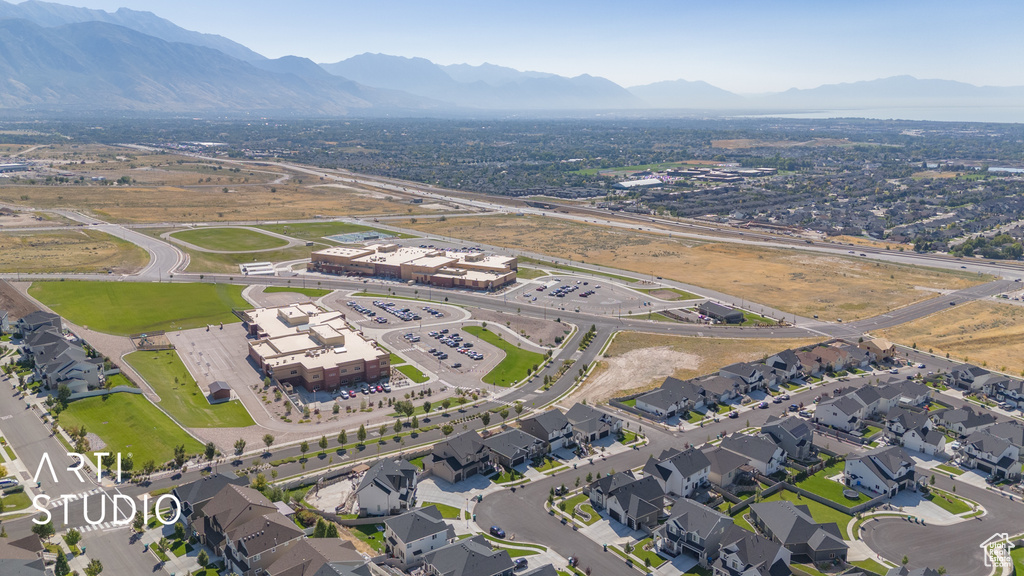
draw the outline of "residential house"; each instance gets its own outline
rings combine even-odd
[[[520,420],[520,429],[546,442],[552,451],[562,448],[572,443],[572,425],[560,410],[552,409],[532,417]]]
[[[667,418],[693,410],[698,410],[705,407],[705,392],[700,385],[691,380],[683,381],[668,376],[659,388],[636,397],[636,408],[643,411],[660,417]]]
[[[711,463],[705,454],[695,448],[690,448],[684,451],[671,448],[666,450],[656,459],[652,456],[644,466],[643,473],[647,476],[651,476],[657,479],[663,491],[668,494],[686,497],[692,494],[693,490],[707,482]]]
[[[342,539],[304,539],[298,541],[276,560],[266,568],[265,575],[270,576],[312,576],[346,574],[371,576],[371,570],[366,566],[367,562],[350,541]]]
[[[68,386],[73,393],[83,392],[100,386],[103,376],[103,358],[92,357],[80,343],[67,339],[59,327],[60,318],[56,316],[57,328],[45,321],[47,318],[38,317],[36,322],[23,328],[23,351],[33,362],[35,380],[41,382],[46,389],[56,391],[62,386]]]
[[[494,550],[483,534],[456,541],[424,554],[423,574],[427,576],[513,576],[514,564],[506,550]]]
[[[6,538],[0,538],[0,574],[18,576],[49,576],[53,573],[47,569],[44,563],[43,556],[45,549],[41,540],[36,535],[30,535],[13,541]]]
[[[770,436],[764,434],[756,435],[749,435],[736,433],[723,439],[719,447],[747,458],[750,465],[764,475],[770,475],[785,468],[786,451],[772,440]]]
[[[742,380],[720,376],[712,376],[695,381],[695,384],[700,386],[705,391],[705,403],[709,405],[714,404],[726,404],[731,400],[736,399],[745,394],[747,389],[745,384]]]
[[[255,489],[228,484],[203,507],[203,516],[194,518],[191,524],[192,532],[200,541],[214,552],[212,560],[222,563],[227,570],[235,572],[241,576],[254,576],[264,571],[286,553],[288,549],[303,537],[304,533],[295,523],[280,512],[277,506]]]
[[[939,431],[927,412],[923,410],[918,410],[897,406],[890,411],[885,420],[887,437],[893,439],[899,444],[908,449],[926,453],[930,455],[940,454],[944,452],[946,441],[945,435]]]
[[[997,421],[996,417],[988,412],[978,412],[971,405],[966,405],[960,408],[945,410],[937,413],[935,417],[936,423],[961,436],[969,435],[994,425]]]
[[[708,475],[708,481],[714,485],[724,489],[735,484],[743,477],[751,477],[747,470],[752,470],[746,457],[736,453],[716,446],[702,451],[710,463]]]
[[[773,388],[777,386],[776,375],[767,365],[745,362],[740,362],[722,368],[719,372],[719,376],[732,379],[739,380],[741,384],[739,389],[741,393],[746,394],[753,390],[760,389]]]
[[[412,507],[414,500],[419,469],[408,461],[401,459],[385,459],[372,466],[363,476],[356,490],[356,497],[360,516],[374,516],[395,514]]]
[[[451,483],[456,483],[476,474],[490,469],[490,453],[483,440],[476,431],[471,430],[433,446],[431,454],[424,458],[425,470],[430,472],[434,476],[445,480]]]
[[[766,434],[780,447],[786,452],[787,456],[798,461],[809,461],[814,458],[815,450],[813,442],[813,431],[807,420],[794,416],[781,416],[777,417],[770,417],[761,428],[762,434]]]
[[[781,377],[783,382],[787,382],[793,380],[802,376],[803,366],[795,351],[789,350],[784,350],[766,358],[764,364],[778,373]]]
[[[239,477],[232,472],[212,474],[182,485],[177,486],[171,491],[175,498],[171,503],[181,503],[181,518],[187,523],[191,521],[194,516],[200,516],[205,505],[227,485],[248,486],[249,478],[243,476]]]
[[[756,526],[762,534],[780,544],[790,551],[793,556],[805,562],[820,563],[846,560],[848,547],[844,541],[839,526],[834,522],[819,524],[811,516],[809,509],[806,505],[797,506],[788,501],[755,502],[749,506],[752,524]]]
[[[48,326],[60,331],[62,327],[61,317],[54,313],[39,310],[32,312],[21,318],[15,323],[16,331],[23,335],[43,327]]]
[[[801,364],[804,376],[819,377],[827,371],[827,367],[823,363],[816,349],[816,348],[796,351],[796,355]]]
[[[540,439],[519,429],[513,428],[484,439],[484,445],[489,449],[493,462],[507,469],[517,466],[542,455],[547,452],[547,443]]]
[[[1009,378],[996,384],[994,395],[997,400],[1008,403],[1013,407],[1019,407],[1024,401],[1024,381],[1014,378]]]
[[[963,465],[989,474],[1011,478],[1020,477],[1022,470],[1022,456],[1024,445],[1024,426],[1016,422],[1002,422],[970,435],[962,441],[959,451],[959,457]]]
[[[651,532],[658,524],[659,516],[664,506],[665,493],[659,480],[652,476],[636,478],[630,471],[600,477],[586,488],[593,507],[606,510],[611,519],[624,524],[631,529]]]
[[[665,523],[656,530],[655,539],[659,546],[659,551],[673,557],[684,554],[696,557],[700,566],[706,568],[716,559],[723,544],[730,544],[750,533],[735,525],[733,519],[727,515],[689,499],[680,499],[673,505],[671,514]]]
[[[843,352],[845,360],[845,366],[841,369],[848,369],[857,368],[864,369],[870,367],[871,362],[873,362],[877,357],[870,351],[844,341],[838,341],[830,345]]]
[[[861,454],[849,456],[845,462],[844,471],[845,483],[851,487],[861,487],[870,491],[892,497],[899,491],[912,486],[915,478],[915,462],[904,449],[898,446],[886,446],[870,450]]]
[[[947,379],[950,384],[959,388],[979,392],[988,395],[993,395],[995,391],[995,386],[997,383],[1007,379],[1007,377],[970,364],[966,364],[959,368],[951,371]]]
[[[388,557],[397,559],[402,569],[407,570],[422,563],[424,554],[456,541],[455,529],[443,520],[440,512],[434,505],[423,508],[417,508],[399,516],[390,518],[385,521],[384,539],[385,553]]]
[[[901,566],[890,568],[884,576],[942,576],[943,573],[931,568],[926,567],[915,569],[909,569],[904,565]]]
[[[577,403],[564,415],[572,426],[574,442],[588,444],[612,435],[617,435],[623,426],[623,420],[585,404]]]
[[[878,361],[884,361],[889,360],[895,357],[897,353],[895,345],[890,341],[880,338],[868,338],[858,344],[858,347],[870,352]]]
[[[791,576],[790,563],[791,553],[782,545],[752,533],[748,533],[741,538],[720,548],[719,556],[712,564],[712,576]]]
[[[920,382],[912,380],[892,378],[878,387],[882,390],[895,390],[896,402],[913,406],[924,406],[931,401],[933,392],[932,388]]]
[[[820,402],[815,412],[815,418],[820,423],[846,432],[850,432],[860,429],[863,425],[862,420],[870,417],[878,412],[887,413],[898,401],[898,394],[893,390],[888,390],[885,398],[875,386],[863,386],[853,390]]]

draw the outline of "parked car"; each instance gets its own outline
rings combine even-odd
[[[758,404],[758,408],[763,409],[767,409],[769,406],[768,402],[763,401]]]
[[[498,538],[505,538],[506,534],[502,529],[497,526],[490,526],[490,534]]]
[[[528,568],[528,562],[527,558],[521,557],[515,558],[515,563],[514,570],[522,570]]]
[[[458,368],[462,367],[462,364],[460,362],[456,362],[451,365],[451,368]]]
[[[728,417],[731,419],[735,419],[739,417],[739,415],[737,411],[733,410],[734,411],[729,412]]]
[[[777,397],[773,397],[772,402],[772,403],[777,404],[782,403],[782,401],[783,401],[781,397],[775,396]]]
[[[795,412],[799,411],[799,406],[796,404],[790,404],[789,407],[789,411],[791,412]]]
[[[808,418],[812,417],[810,412],[805,410],[798,411],[798,415],[802,417]]]

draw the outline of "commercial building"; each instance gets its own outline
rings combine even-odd
[[[395,244],[374,244],[366,247],[334,247],[312,253],[307,269],[314,272],[370,276],[397,279],[436,286],[490,290],[516,282],[517,258],[508,256],[488,255],[478,252],[447,252],[441,249],[406,247]]]
[[[304,387],[309,391],[324,390],[330,391],[359,382],[373,382],[390,374],[390,355],[371,340],[367,340],[347,326],[343,312],[324,311],[310,302],[275,308],[263,308],[244,311],[243,318],[250,335],[255,336],[249,343],[249,356],[265,373],[281,382]]]

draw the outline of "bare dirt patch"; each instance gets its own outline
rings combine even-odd
[[[854,256],[821,254],[798,250],[661,237],[653,234],[537,216],[474,216],[448,219],[444,222],[400,220],[396,224],[430,233],[545,254],[562,263],[568,259],[618,268],[648,275],[654,270],[666,278],[740,297],[747,300],[803,316],[839,317],[851,320],[869,317],[928,297],[928,293],[917,290],[917,286],[950,289],[960,289],[990,280],[987,276],[872,261]]]
[[[1011,304],[988,301],[977,301],[950,308],[942,312],[880,332],[884,337],[898,343],[942,355],[948,354],[953,358],[966,361],[995,370],[1011,373],[1024,373],[1024,307]]]
[[[137,271],[149,261],[148,253],[138,246],[97,230],[56,230],[44,232],[0,232],[0,272],[42,273],[86,273],[97,272],[130,273]]]
[[[566,324],[553,321],[522,316],[515,314],[476,308],[467,307],[474,319],[505,326],[535,343],[542,345],[554,345],[556,336],[564,336],[567,332],[571,331],[571,327]]]
[[[11,323],[41,308],[29,299],[13,285],[5,280],[0,280],[0,309],[7,311],[9,315],[9,320]]]
[[[837,139],[821,138],[802,142],[785,140],[779,141],[765,141],[753,139],[734,139],[712,140],[712,147],[733,150],[739,149],[760,148],[764,147],[771,148],[788,148],[802,146],[849,146],[853,145],[847,139]]]
[[[588,381],[566,401],[567,406],[585,399],[590,403],[604,402],[611,398],[657,386],[668,376],[684,379],[710,374],[725,366],[736,362],[759,360],[778,351],[807,345],[820,341],[815,339],[724,339],[657,335],[639,332],[622,332],[617,335]]]

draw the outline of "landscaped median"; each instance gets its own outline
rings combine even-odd
[[[541,366],[546,358],[540,353],[522,349],[505,340],[499,335],[483,327],[475,326],[465,326],[464,331],[475,336],[505,352],[505,358],[481,379],[486,383],[504,387],[510,386],[526,378],[537,367]]]
[[[572,496],[567,495],[555,499],[553,504],[547,501],[545,505],[550,511],[566,519],[567,522],[580,523],[587,526],[592,525],[601,519],[600,515],[592,508],[589,502],[589,497],[581,492]]]

